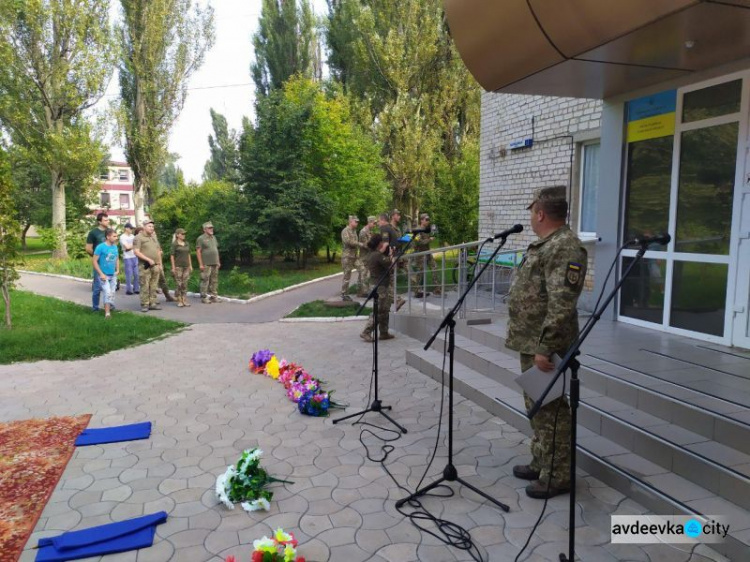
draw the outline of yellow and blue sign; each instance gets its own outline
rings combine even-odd
[[[676,107],[676,89],[629,101],[628,106],[627,143],[674,135],[675,129]]]

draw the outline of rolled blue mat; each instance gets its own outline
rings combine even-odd
[[[167,520],[167,513],[163,511],[156,513],[136,518],[76,531],[67,532],[54,537],[44,538],[38,540],[36,562],[57,562],[129,551],[149,547],[153,544],[153,540],[157,526]]]
[[[139,423],[105,428],[88,428],[83,431],[75,441],[75,446],[83,446],[110,443],[143,439],[150,438],[152,423],[150,422]]]

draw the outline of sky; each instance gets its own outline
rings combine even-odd
[[[187,99],[183,109],[170,134],[169,151],[179,154],[178,166],[184,171],[186,181],[201,181],[204,164],[209,157],[208,137],[212,132],[209,109],[212,108],[225,116],[231,129],[240,130],[243,116],[253,117],[254,87],[250,73],[250,66],[254,59],[252,49],[252,36],[257,29],[262,4],[262,0],[211,0],[215,16],[215,44],[205,57],[203,65],[190,79]],[[115,73],[103,100],[98,104],[104,106],[118,95],[119,87]],[[110,147],[111,155],[114,160],[124,160],[124,152],[113,140]],[[324,15],[327,10],[325,0],[313,0],[312,4],[316,15]],[[112,0],[114,14],[119,13],[119,0]]]

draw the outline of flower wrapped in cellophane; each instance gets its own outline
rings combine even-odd
[[[247,511],[269,510],[273,492],[265,488],[272,483],[294,483],[289,481],[278,479],[269,475],[260,465],[262,451],[257,448],[244,451],[236,466],[229,466],[225,472],[217,478],[216,487],[216,493],[219,500],[229,509],[234,509],[234,504],[239,503]]]

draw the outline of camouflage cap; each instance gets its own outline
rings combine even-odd
[[[358,222],[359,222],[359,218],[355,215],[349,215],[348,219],[350,220],[348,221],[354,220]]]
[[[184,234],[186,233],[185,229],[181,228],[177,228],[175,231],[175,234]]]
[[[213,228],[213,226],[212,222],[208,221],[208,222],[203,223],[202,228]]]
[[[153,224],[155,222],[151,219],[150,219],[146,218],[148,219],[143,220],[141,224],[142,227],[144,227],[149,224]]]
[[[423,213],[419,215],[420,220],[430,220],[430,218],[429,214],[425,213]]]
[[[536,191],[533,199],[527,208],[527,211],[531,209],[535,203],[543,201],[546,202],[556,202],[561,201],[566,203],[566,186],[556,186],[554,187],[550,187],[542,188]]]
[[[377,217],[373,215],[371,215],[367,217],[367,221],[370,222],[375,222],[377,221]]]
[[[393,209],[391,212],[391,216],[396,215],[396,214],[401,215],[401,211],[398,209]]]

